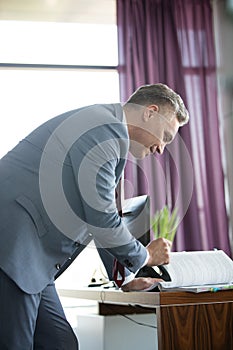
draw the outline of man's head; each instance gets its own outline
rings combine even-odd
[[[130,97],[124,106],[129,134],[130,140],[130,152],[137,158],[143,158],[151,153],[157,152],[161,155],[165,147],[168,143],[172,142],[178,131],[179,127],[187,123],[189,119],[189,114],[180,96],[167,86],[163,84],[155,84],[151,85],[144,85],[137,89]]]

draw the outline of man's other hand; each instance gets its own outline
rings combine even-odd
[[[135,291],[142,291],[148,289],[154,285],[159,282],[160,282],[164,281],[161,279],[146,277],[139,277],[134,279],[128,283],[122,286],[121,288],[124,292]]]

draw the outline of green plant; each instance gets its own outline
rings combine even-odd
[[[166,238],[172,242],[173,242],[177,229],[179,221],[178,212],[177,208],[174,208],[172,212],[171,213],[167,206],[164,206],[161,210],[157,211],[151,220],[151,227],[154,233],[154,238],[156,239],[160,237]]]

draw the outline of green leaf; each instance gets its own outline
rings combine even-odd
[[[158,227],[159,217],[159,212],[157,211],[152,219],[152,224],[151,226],[154,233],[154,235],[155,239],[159,237]]]
[[[175,207],[171,214],[170,211],[167,206],[164,206],[161,210],[156,212],[154,216],[151,220],[151,227],[154,233],[154,237],[155,239],[161,237],[168,239],[173,242],[176,233],[179,221],[178,213],[178,209],[176,208]]]

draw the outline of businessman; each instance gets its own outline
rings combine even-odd
[[[174,139],[180,126],[188,122],[189,116],[181,97],[163,83],[139,87],[125,104],[93,105],[67,112],[52,119],[40,126],[30,134],[0,160],[0,350],[60,349],[69,350],[78,349],[78,341],[66,319],[54,286],[54,279],[69,266],[90,241],[94,240],[97,247],[103,257],[115,258],[122,268],[120,284],[123,290],[137,290],[149,287],[155,280],[148,278],[133,278],[138,270],[145,265],[151,266],[169,263],[170,242],[163,239],[154,240],[146,247],[133,237],[125,226],[117,209],[115,191],[125,166],[129,151],[138,159],[157,152],[161,155],[166,145]]]

